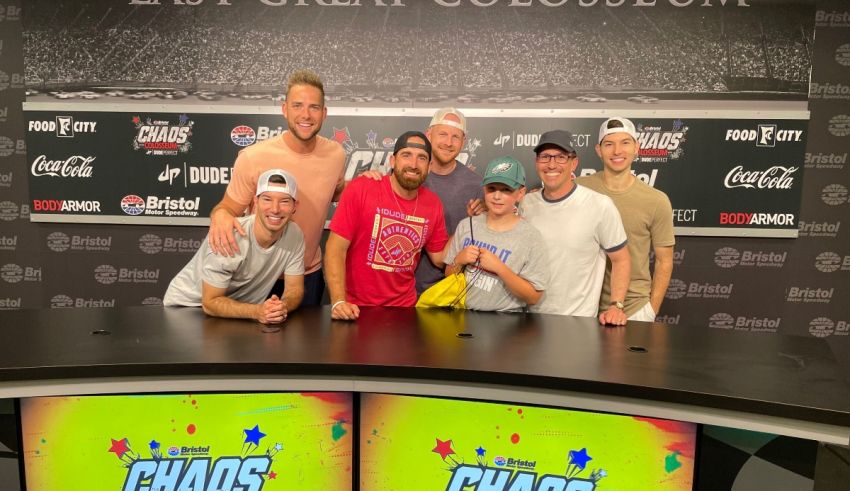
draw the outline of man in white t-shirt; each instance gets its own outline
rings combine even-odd
[[[170,283],[162,303],[167,306],[201,306],[208,315],[220,317],[254,319],[266,325],[286,321],[288,313],[299,306],[304,292],[304,237],[299,227],[291,219],[297,204],[297,186],[294,176],[281,169],[272,169],[260,174],[251,216],[237,218],[246,235],[236,234],[238,249],[234,256],[217,255],[211,249],[208,241],[204,242],[190,261]],[[274,295],[267,299],[270,288],[283,275],[285,287],[282,299]]]
[[[543,134],[534,150],[536,154],[536,169],[543,185],[542,192],[528,194],[521,204],[522,215],[542,233],[549,259],[550,281],[541,300],[530,308],[532,312],[582,316],[597,316],[601,324],[624,325],[627,321],[623,303],[629,283],[630,261],[626,236],[619,213],[609,197],[574,183],[574,172],[579,164],[571,133],[563,130],[553,130]],[[605,275],[606,257],[611,261],[611,304],[603,310],[599,308],[599,300]]]

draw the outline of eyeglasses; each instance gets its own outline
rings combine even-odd
[[[553,160],[558,164],[566,164],[570,160],[576,157],[576,154],[564,154],[560,153],[558,154],[538,154],[536,158],[536,162],[539,163],[546,164]]]

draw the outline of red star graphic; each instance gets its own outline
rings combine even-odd
[[[277,475],[278,474],[273,471],[270,471],[268,474],[268,478],[271,479],[276,479]]]
[[[132,122],[135,124],[138,124],[140,122],[140,118],[139,116],[135,116],[132,118]]]
[[[431,451],[440,454],[442,459],[445,460],[447,456],[455,453],[451,448],[452,440],[442,441],[436,438],[436,447]]]
[[[127,439],[126,438],[119,440],[111,439],[112,443],[111,447],[108,451],[116,454],[118,458],[121,458],[125,453],[129,451],[127,444]]]
[[[347,140],[351,138],[348,133],[347,128],[341,129],[334,128],[334,139],[341,144]]]

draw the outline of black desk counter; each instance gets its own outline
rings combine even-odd
[[[110,393],[232,391],[331,390],[417,394],[537,404],[674,419],[754,430],[847,445],[850,440],[850,389],[827,344],[822,339],[634,322],[623,328],[600,327],[594,319],[561,316],[431,311],[391,308],[364,308],[357,322],[332,321],[327,307],[295,311],[278,332],[266,333],[260,323],[206,317],[200,309],[150,307],[0,311],[0,397]]]

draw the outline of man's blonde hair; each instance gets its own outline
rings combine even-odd
[[[295,72],[291,75],[288,81],[286,93],[287,97],[294,86],[299,85],[308,85],[314,87],[320,91],[322,98],[322,103],[324,106],[325,97],[324,86],[318,74],[310,70],[303,69]]]

